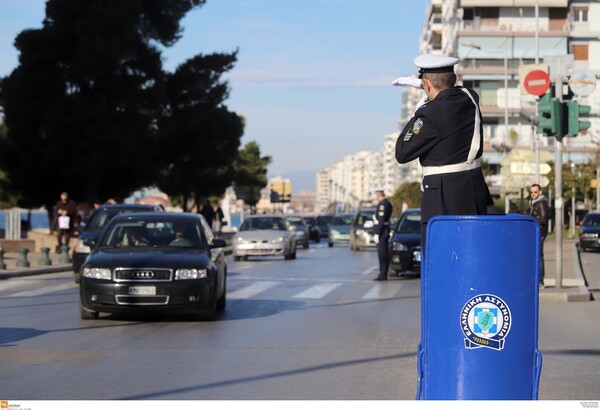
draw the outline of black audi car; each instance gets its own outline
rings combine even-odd
[[[393,235],[389,242],[390,267],[390,271],[396,275],[400,275],[404,272],[420,273],[421,257],[421,211],[417,208],[404,210],[393,229]]]
[[[194,314],[198,319],[215,320],[217,311],[225,309],[227,268],[224,255],[225,240],[215,238],[210,228],[200,214],[155,212],[157,213],[134,213],[117,215],[111,221],[97,242],[90,238],[86,243],[93,250],[82,267],[80,286],[80,313],[83,320],[97,319],[101,313],[161,311]]]
[[[143,212],[154,211],[158,212],[163,211],[163,207],[156,205],[128,204],[117,204],[115,205],[103,205],[93,211],[83,230],[78,237],[72,253],[72,262],[75,282],[79,284],[80,276],[80,269],[90,252],[90,247],[85,245],[85,242],[90,239],[97,241],[104,229],[114,216],[122,213]]]

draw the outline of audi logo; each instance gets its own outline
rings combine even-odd
[[[133,271],[131,275],[133,278],[138,279],[150,279],[154,277],[154,272],[152,271]]]

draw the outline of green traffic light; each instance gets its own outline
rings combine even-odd
[[[591,106],[587,105],[580,105],[576,100],[572,100],[567,102],[567,135],[573,137],[577,136],[580,132],[588,129],[592,126],[590,121],[580,121],[579,118],[580,116],[589,114],[591,111]]]
[[[561,129],[562,118],[561,103],[557,98],[552,97],[552,89],[539,99],[538,106],[538,125],[537,132],[546,136],[555,136]]]

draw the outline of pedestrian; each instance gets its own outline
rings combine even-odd
[[[389,200],[385,196],[384,189],[376,189],[376,197],[378,202],[375,215],[374,234],[374,240],[377,245],[377,249],[379,262],[379,273],[375,280],[378,281],[385,281],[388,279],[389,259],[389,254],[388,245],[390,233],[390,224],[389,222],[393,211],[393,207]]]
[[[213,209],[209,203],[208,201],[203,204],[201,204],[201,208],[199,212],[203,215],[207,223],[211,228],[212,229],[213,220],[215,216]]]
[[[396,158],[399,163],[407,163],[418,158],[423,168],[421,211],[421,248],[424,255],[426,246],[426,230],[427,222],[436,215],[474,215],[487,214],[487,206],[493,204],[492,199],[481,169],[480,159],[483,152],[483,137],[482,118],[479,106],[479,97],[476,92],[468,88],[455,86],[456,80],[453,66],[459,62],[458,58],[436,55],[425,54],[417,57],[414,62],[419,68],[419,77],[422,82],[422,87],[427,96],[401,132],[396,144]]]
[[[547,198],[543,195],[541,187],[539,184],[533,184],[530,188],[531,207],[530,214],[532,216],[538,220],[540,227],[540,244],[539,267],[539,286],[544,287],[545,268],[544,261],[544,241],[548,233],[549,207]]]
[[[61,254],[63,245],[68,247],[70,241],[71,233],[75,225],[77,214],[77,209],[75,204],[69,197],[67,192],[62,192],[59,200],[55,206],[54,212],[55,220],[55,224],[57,231],[57,238],[58,242],[55,250],[57,254]]]
[[[214,233],[218,236],[220,235],[222,230],[223,226],[227,224],[227,222],[225,219],[224,213],[218,203],[213,204],[213,213],[214,217],[212,229]]]

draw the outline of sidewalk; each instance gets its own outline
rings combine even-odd
[[[72,270],[72,263],[60,263],[59,261],[60,255],[53,252],[50,252],[49,256],[51,261],[51,265],[40,265],[40,259],[42,254],[39,252],[29,252],[27,255],[27,259],[30,264],[30,267],[18,267],[16,266],[19,256],[18,252],[6,252],[3,259],[7,269],[0,269],[0,280],[16,277],[28,276],[51,273],[63,272]]]
[[[540,301],[546,300],[563,301],[569,302],[576,301],[590,301],[591,297],[590,293],[585,285],[585,281],[581,269],[578,255],[576,247],[577,239],[573,239],[563,238],[562,247],[562,287],[556,287],[557,266],[556,265],[556,240],[546,240],[544,244],[545,278],[544,282],[545,287],[540,290]]]

